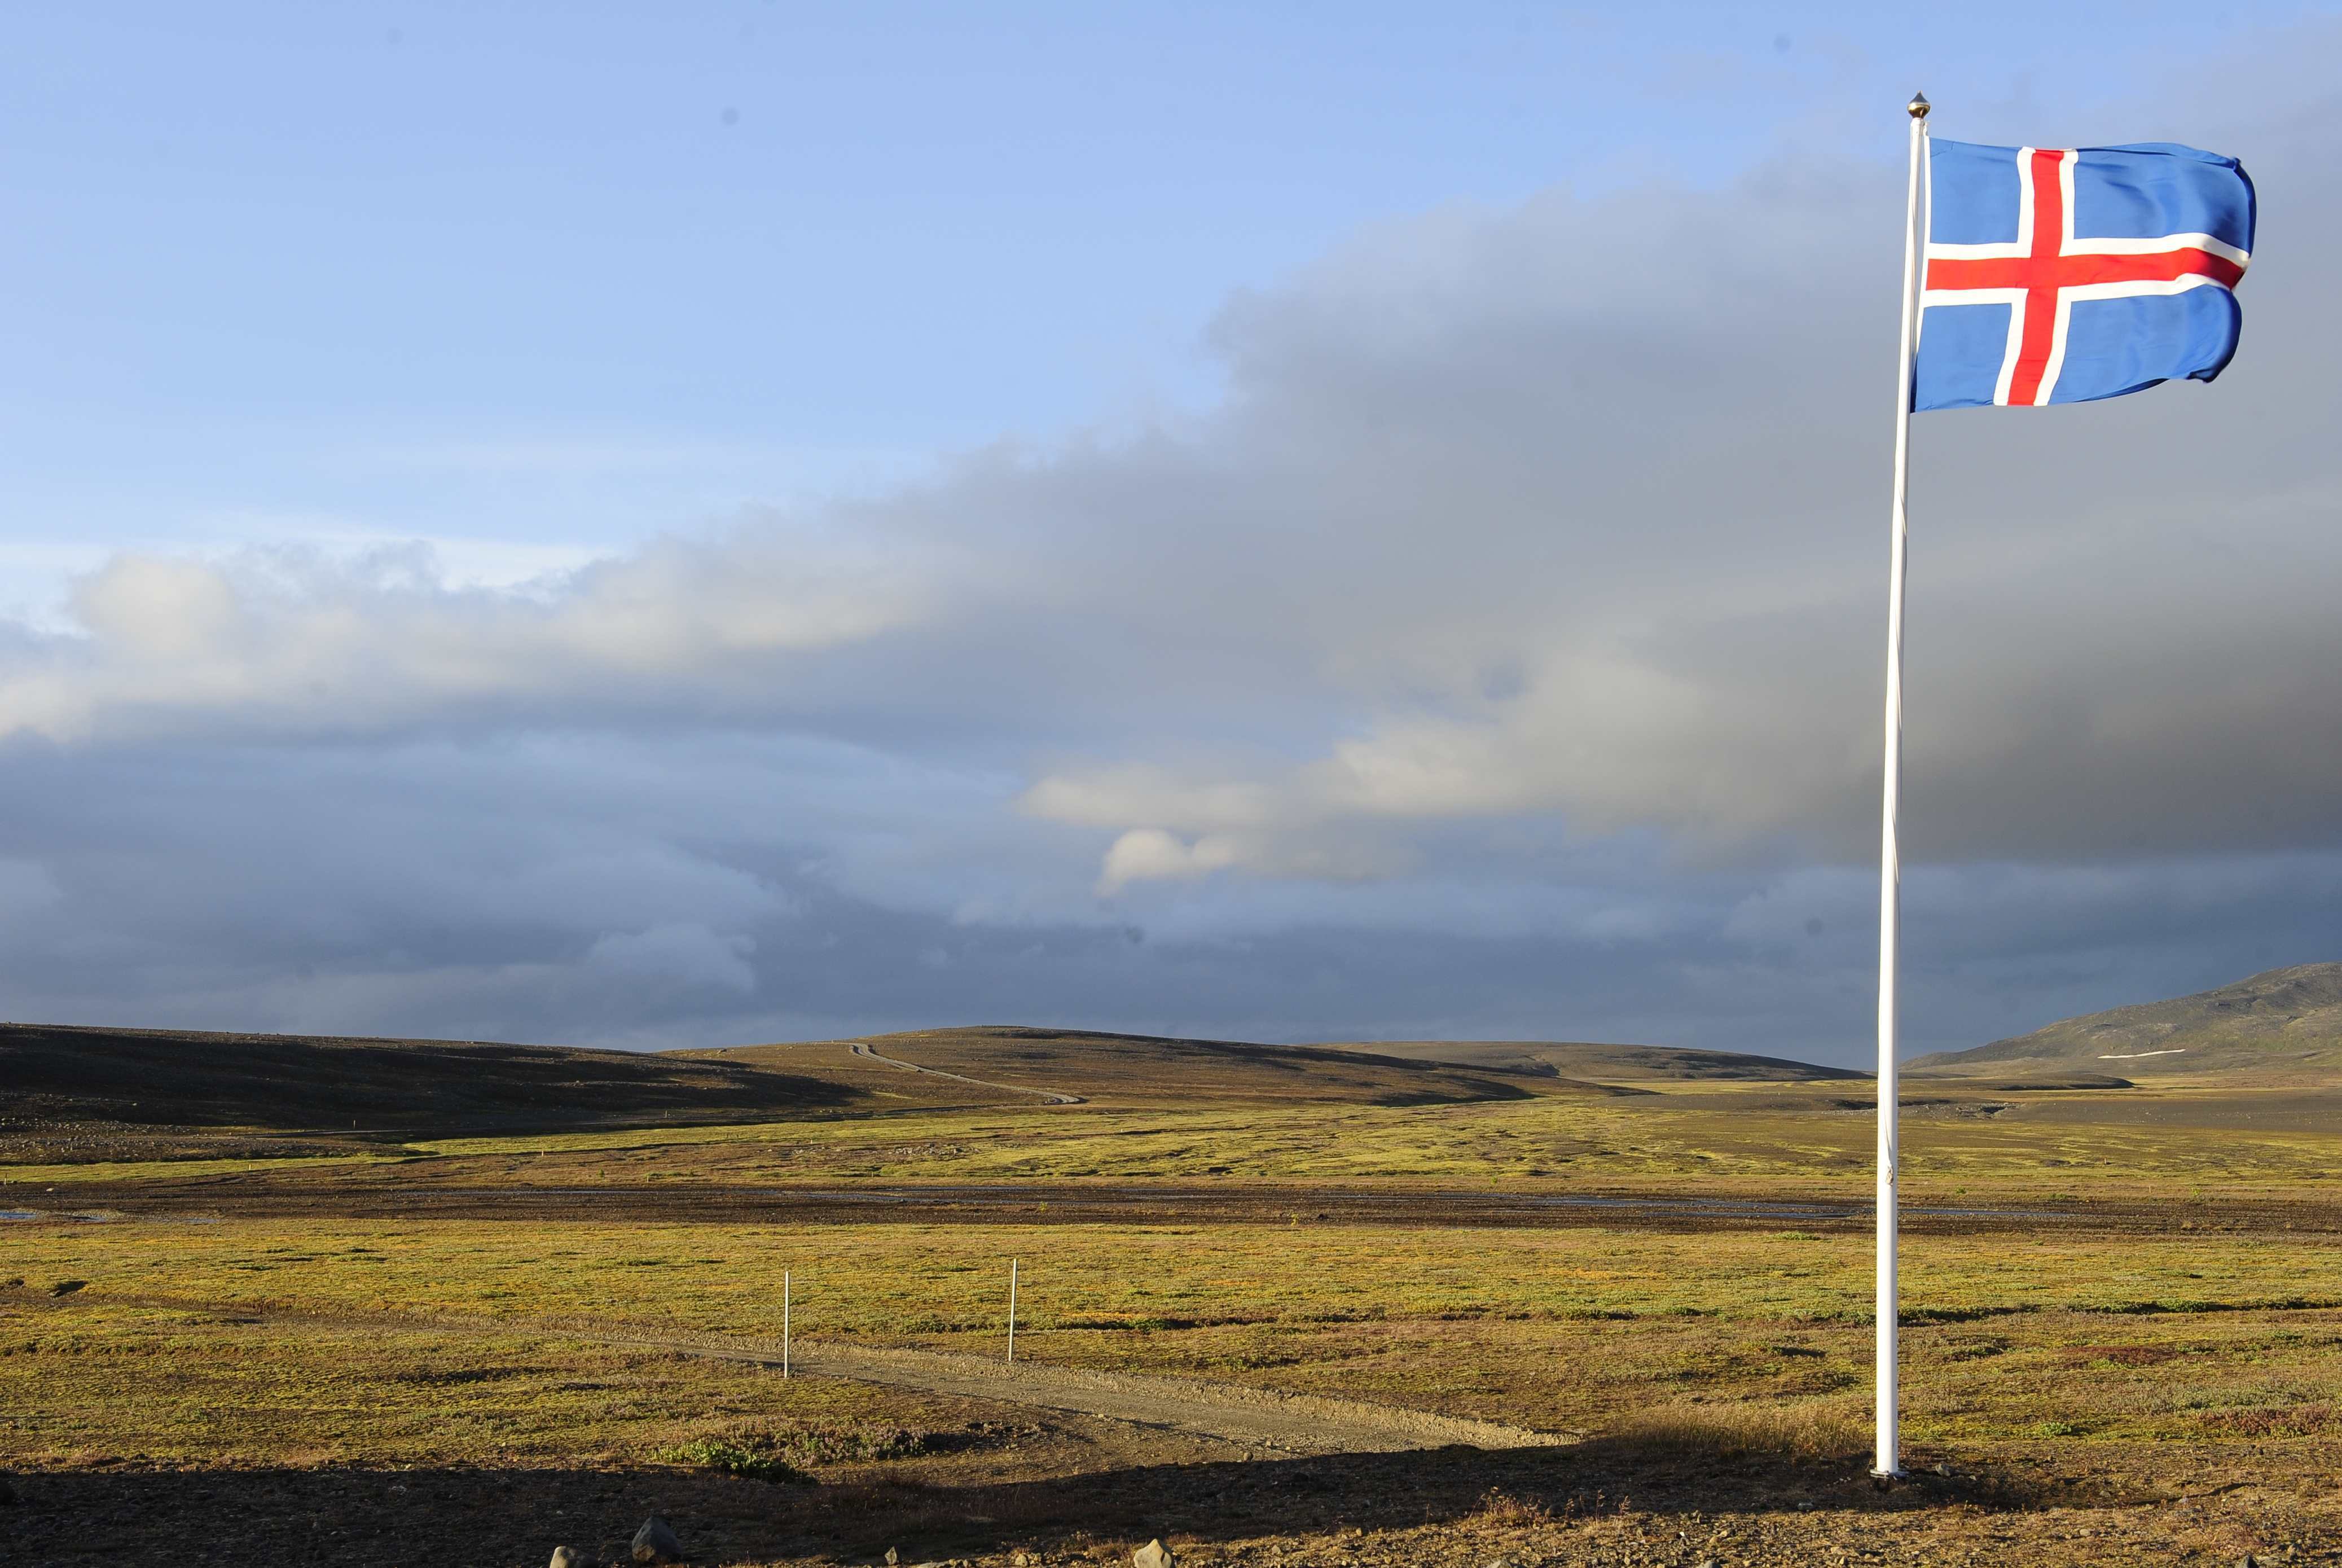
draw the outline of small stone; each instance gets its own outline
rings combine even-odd
[[[1152,1540],[1134,1553],[1132,1568],[1176,1568],[1176,1556],[1160,1538]]]
[[[885,1553],[884,1561],[890,1568],[894,1568],[900,1561],[897,1548],[889,1545]]]
[[[637,1563],[667,1563],[683,1562],[684,1554],[680,1541],[670,1525],[656,1513],[647,1518],[633,1538],[631,1547],[632,1559]]]
[[[548,1568],[596,1568],[586,1554],[565,1544],[555,1547]]]
[[[1696,1564],[1696,1568],[1719,1568],[1717,1562],[1715,1558],[1704,1558]]]

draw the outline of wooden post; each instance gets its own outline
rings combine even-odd
[[[785,1269],[784,1281],[784,1376],[786,1381],[792,1377],[791,1360],[791,1274]]]
[[[1007,1335],[1007,1363],[1013,1364],[1017,1286],[1017,1261],[1012,1257],[1009,1296]]]

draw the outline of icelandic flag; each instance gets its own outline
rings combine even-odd
[[[2254,187],[2238,161],[2172,144],[2057,149],[1993,146],[1943,141],[1931,144],[1928,237],[1913,407],[1917,410],[1989,405],[2037,405],[2111,398],[2180,376],[2210,381],[2227,365],[2237,345],[2241,318],[2233,291],[2249,262],[2257,215]]]

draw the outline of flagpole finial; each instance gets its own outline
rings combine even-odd
[[[1924,120],[1929,113],[1931,106],[1923,93],[1916,93],[1907,107],[1907,112],[1914,120]]]

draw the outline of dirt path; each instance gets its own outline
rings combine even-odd
[[[1081,1414],[1212,1437],[1276,1454],[1394,1453],[1462,1444],[1491,1449],[1549,1445],[1572,1437],[1394,1407],[1206,1382],[1004,1361],[960,1353],[850,1346],[826,1342],[798,1342],[789,1356],[792,1371]],[[780,1347],[770,1342],[698,1335],[670,1336],[585,1333],[563,1327],[550,1332],[616,1346],[666,1350],[775,1366],[781,1364]]]
[[[850,1052],[857,1056],[916,1073],[924,1074],[973,1085],[1012,1093],[1036,1095],[1044,1104],[1072,1105],[1086,1103],[1085,1097],[984,1080],[927,1066],[878,1053],[864,1042],[850,1043]]]
[[[809,1344],[793,1358],[807,1373],[1108,1418],[1135,1424],[1171,1428],[1282,1454],[1396,1452],[1456,1445],[1497,1448],[1545,1445],[1567,1439],[1511,1427],[1386,1406],[1146,1375],[1089,1371],[1026,1363],[1013,1364],[963,1354]]]
[[[1219,1439],[1260,1454],[1293,1455],[1388,1453],[1464,1445],[1489,1449],[1550,1445],[1571,1437],[1382,1405],[1254,1389],[1239,1385],[1002,1361],[958,1353],[798,1342],[789,1357],[792,1371],[1069,1413]],[[547,1332],[615,1346],[666,1350],[775,1367],[782,1363],[780,1346],[769,1341],[700,1335],[642,1335],[546,1325]],[[501,1324],[494,1331],[510,1333],[515,1325]]]

